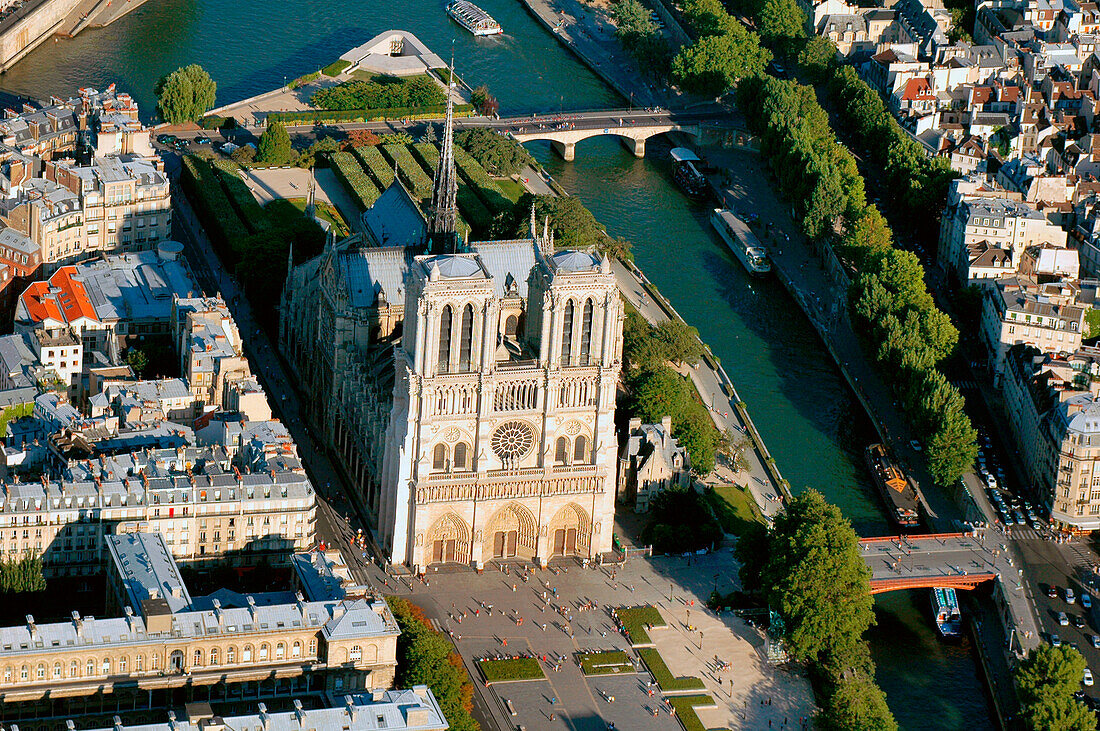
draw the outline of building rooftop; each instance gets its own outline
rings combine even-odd
[[[107,547],[116,571],[120,577],[128,597],[130,607],[138,612],[147,599],[165,599],[172,614],[190,608],[192,601],[178,568],[160,533],[124,533],[106,536]]]

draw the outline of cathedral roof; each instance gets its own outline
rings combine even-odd
[[[476,258],[466,255],[439,255],[422,259],[422,264],[427,272],[437,271],[443,278],[462,278],[477,277],[482,278],[482,269]]]
[[[340,254],[340,266],[347,289],[350,306],[359,308],[375,306],[378,291],[384,291],[388,300],[394,303],[404,302],[404,285],[414,250],[406,247],[388,247],[384,248],[346,251]]]
[[[536,247],[531,239],[472,243],[472,247],[477,253],[486,269],[493,278],[495,295],[500,298],[506,296],[508,284],[514,283],[516,287],[515,294],[524,299],[527,297],[527,281],[536,260]]]

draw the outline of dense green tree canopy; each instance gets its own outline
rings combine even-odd
[[[515,174],[525,165],[532,164],[533,159],[524,147],[511,139],[488,129],[478,128],[459,132],[456,136],[456,142],[464,149],[484,168],[493,175],[506,176]]]
[[[853,638],[860,638],[874,621],[869,581],[870,571],[861,554],[855,532],[836,506],[827,503],[818,491],[810,489],[788,502],[786,508],[775,519],[769,543],[769,556],[762,575],[771,607],[780,612],[785,624],[784,640],[791,656],[800,661],[817,661],[833,654]]]
[[[885,694],[869,677],[861,675],[856,677],[840,681],[829,698],[820,718],[822,727],[828,731],[896,731],[898,726],[886,702]]]
[[[256,157],[257,162],[270,165],[284,165],[293,161],[295,155],[288,132],[283,124],[276,122],[267,126],[259,141]]]
[[[1035,649],[1016,669],[1015,678],[1021,705],[1021,715],[1029,728],[1047,731],[1094,731],[1096,727],[1096,715],[1074,698],[1073,694],[1079,689],[1086,665],[1085,659],[1076,649],[1066,646],[1056,648],[1045,644]]]
[[[199,65],[193,64],[178,69],[160,79],[156,86],[157,105],[161,117],[170,124],[180,124],[199,121],[207,110],[211,109],[214,105],[216,94],[216,85],[208,73]]]
[[[762,73],[771,59],[771,53],[760,45],[758,37],[739,24],[735,24],[720,35],[703,36],[692,45],[684,47],[673,60],[671,72],[674,80],[687,91],[706,96],[718,96],[731,90],[740,79]]]
[[[797,51],[806,35],[806,15],[795,0],[764,0],[756,20],[757,28],[763,41],[780,53],[785,54]]]
[[[817,82],[828,77],[836,63],[837,55],[837,48],[831,40],[822,36],[814,35],[804,45],[798,55],[797,61],[799,65],[807,74],[812,81]]]

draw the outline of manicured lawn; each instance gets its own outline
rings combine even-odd
[[[586,653],[579,655],[579,659],[582,671],[586,675],[600,675],[626,673],[635,673],[634,667],[626,653],[622,651],[608,651],[597,653]]]
[[[676,711],[676,715],[685,731],[707,731],[695,711],[695,707],[706,706],[716,706],[714,699],[708,695],[692,695],[688,696],[671,697],[667,699]]]
[[[545,676],[537,659],[531,658],[511,658],[498,660],[483,660],[479,662],[479,669],[487,682],[511,681],[541,679]]]
[[[766,525],[766,521],[754,499],[747,489],[737,485],[715,485],[712,490],[706,493],[707,499],[725,532],[740,536],[753,523]]]
[[[632,644],[649,644],[651,640],[647,631],[647,627],[666,627],[667,624],[657,609],[651,606],[618,608],[615,614],[623,625]]]
[[[322,200],[316,200],[316,211],[318,218],[326,221],[333,225],[335,234],[339,238],[348,236],[350,232],[349,228],[343,217],[336,208],[327,202]],[[293,198],[286,201],[292,205],[300,211],[304,212],[307,202],[306,198]]]
[[[496,181],[499,186],[504,193],[506,197],[514,203],[518,203],[519,199],[526,191],[525,187],[520,183],[509,178],[503,178]]]
[[[641,648],[637,652],[653,675],[661,690],[667,692],[700,690],[705,687],[703,682],[700,678],[692,676],[674,677],[658,651],[652,648]]]

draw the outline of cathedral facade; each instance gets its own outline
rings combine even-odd
[[[358,498],[376,520],[375,540],[391,562],[422,571],[435,564],[456,563],[479,567],[492,560],[523,559],[543,564],[555,555],[590,557],[611,550],[617,452],[614,416],[622,346],[622,307],[608,259],[587,251],[556,250],[547,228],[540,235],[532,218],[530,238],[463,244],[456,235],[454,202],[457,183],[450,145],[453,125],[448,114],[442,155],[426,219],[397,181],[364,217],[365,233],[328,246],[320,256],[289,271],[282,304],[281,345],[312,398],[309,415],[360,492]],[[392,240],[422,243],[385,245]]]

